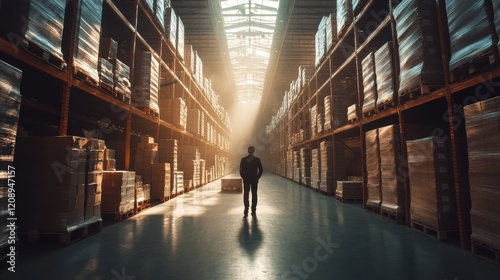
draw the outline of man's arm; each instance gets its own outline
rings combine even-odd
[[[244,166],[243,168],[244,162],[242,158],[240,162],[239,172],[241,177],[243,178],[244,176]]]
[[[262,177],[263,171],[263,167],[261,162],[259,158],[258,163],[258,170],[259,168],[258,175],[258,179],[260,179],[261,175]]]

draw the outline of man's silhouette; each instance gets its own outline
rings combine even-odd
[[[263,168],[261,162],[259,158],[254,156],[255,150],[251,145],[248,149],[248,153],[249,155],[241,159],[240,168],[240,176],[242,177],[244,185],[244,197],[243,199],[245,208],[244,211],[245,218],[248,214],[249,202],[249,193],[251,189],[252,195],[252,203],[251,208],[253,217],[256,213],[257,199],[257,195],[258,181],[263,173]]]

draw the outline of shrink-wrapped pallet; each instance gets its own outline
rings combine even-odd
[[[325,38],[326,46],[325,48],[327,53],[332,47],[333,47],[337,44],[338,40],[337,33],[337,25],[336,14],[331,13],[326,19],[325,26],[326,37]]]
[[[174,184],[172,190],[171,189],[172,195],[177,195],[183,192],[184,190],[184,175],[183,171],[175,171],[173,181],[174,179]]]
[[[358,104],[353,104],[349,106],[348,105],[347,114],[347,120],[350,122],[355,122],[353,121],[357,120],[357,114],[356,105]]]
[[[493,11],[494,23],[496,31],[497,36],[500,37],[500,0],[492,0],[493,4]],[[497,47],[500,53],[500,40],[498,40],[497,45]]]
[[[310,112],[310,122],[309,120],[310,125],[310,129],[311,137],[315,137],[317,134],[317,123],[318,107],[319,106],[315,105],[311,107]]]
[[[202,129],[204,125],[203,122],[202,114],[203,112],[201,110],[194,108],[187,110],[187,120],[186,131],[191,133],[194,135],[198,136],[202,136]]]
[[[299,72],[298,79],[299,83],[301,86],[301,88],[305,88],[310,79],[315,73],[315,66],[311,65],[303,65],[299,66]],[[297,96],[297,92],[292,92],[292,101],[295,100],[296,96]]]
[[[496,250],[500,249],[500,206],[500,190],[498,182],[500,181],[500,129],[500,98],[497,97],[469,105],[464,107],[467,138],[469,165],[469,179],[470,185],[471,207],[470,215],[471,219],[472,232],[471,239],[476,242],[486,245]]]
[[[118,213],[123,214],[128,213],[134,210],[135,196],[135,171],[104,171],[103,174],[102,197],[102,213]]]
[[[301,175],[301,179],[300,183],[307,186],[311,186],[311,168],[312,164],[311,151],[309,148],[301,148],[300,151],[300,163]]]
[[[389,41],[383,45],[374,53],[375,65],[375,70],[377,93],[377,98],[376,102],[377,108],[384,105],[388,106],[393,103],[397,102],[397,96],[395,86],[395,78],[393,54],[393,42]]]
[[[291,150],[287,150],[286,155],[286,178],[293,180],[293,151]]]
[[[101,57],[100,59],[99,57],[99,68],[98,66],[99,72],[99,84],[102,88],[103,85],[113,91],[114,85],[113,68],[113,64],[106,59]]]
[[[110,61],[113,65],[113,73],[114,87],[114,91],[127,97],[130,99],[131,95],[130,71],[130,67],[118,59],[111,59]]]
[[[99,80],[98,68],[99,58],[99,45],[101,29],[103,2],[103,0],[78,0],[77,8],[75,41],[73,53],[73,61],[75,70],[90,78],[97,84]]]
[[[184,59],[185,43],[185,27],[183,22],[180,17],[177,17],[177,29],[176,44],[176,48],[177,52],[182,59]]]
[[[359,14],[359,12],[363,9],[367,2],[367,0],[352,0],[353,14],[355,16]]]
[[[319,189],[320,181],[320,168],[321,164],[320,159],[321,161],[320,153],[319,149],[316,148],[311,150],[311,187],[314,189]]]
[[[315,65],[318,66],[324,56],[326,52],[326,25],[327,17],[323,17],[318,26],[318,29],[315,35]]]
[[[336,15],[337,23],[337,35],[339,39],[343,36],[347,29],[349,27],[353,20],[352,4],[352,0],[337,0],[337,11]]]
[[[293,180],[296,182],[300,182],[301,180],[301,171],[300,155],[300,151],[293,151],[293,177],[294,175]]]
[[[159,114],[159,102],[158,98],[159,82],[159,63],[152,52],[138,52],[137,57],[136,68],[134,71],[134,82],[132,94],[132,99],[133,105],[139,108],[146,108]]]
[[[334,167],[333,150],[333,146],[331,141],[324,141],[320,143],[320,160],[321,164],[320,169],[320,187],[319,187],[321,191],[327,194],[333,194],[335,186],[333,180],[333,176],[335,165]]]
[[[408,172],[410,188],[410,215],[411,221],[420,225],[439,231],[449,231],[458,229],[457,218],[451,172],[449,164],[450,160],[447,149],[447,142],[435,137],[427,137],[415,140],[407,141]]]
[[[115,171],[116,169],[116,165],[115,150],[113,149],[106,148],[104,151],[104,163],[103,170],[110,171]]]
[[[162,202],[166,201],[170,197],[171,193],[171,167],[169,163],[156,163],[152,165],[152,177],[150,185],[150,196],[152,200],[156,200]]]
[[[366,141],[366,163],[367,181],[366,185],[367,193],[367,198],[366,205],[369,206],[375,210],[379,210],[381,202],[381,184],[380,161],[379,138],[378,133],[378,129],[373,129],[365,133]]]
[[[161,110],[162,119],[171,124],[181,129],[185,129],[187,124],[187,109],[185,101],[181,98],[177,98],[173,99],[164,99],[160,100],[161,104],[162,112]]]
[[[165,18],[164,16],[165,24],[165,34],[168,40],[172,45],[172,47],[176,48],[177,36],[177,16],[173,8],[169,7],[168,6],[165,10]]]
[[[376,82],[377,82],[375,66],[375,62],[374,53],[370,52],[362,61],[363,90],[363,96],[364,96],[362,109],[362,113],[365,114],[370,112],[374,112],[376,110],[377,90],[377,86]]]
[[[398,44],[398,51],[400,59],[400,71],[398,92],[400,97],[407,94],[407,93],[421,88],[421,86],[439,86],[443,84],[443,68],[441,60],[440,41],[439,37],[438,22],[437,10],[435,1],[417,0],[404,0],[396,6],[393,13],[396,23],[396,29]]]
[[[461,0],[446,0],[446,11],[447,15],[450,44],[450,59],[449,64],[452,71],[467,65],[484,56],[493,55],[493,51],[496,46],[497,39],[494,38],[494,29],[489,19],[487,4],[486,0],[473,1]]]
[[[332,101],[331,95],[329,95],[324,98],[324,128],[323,126],[324,131],[330,131],[332,128],[332,104],[331,99]]]
[[[195,71],[195,55],[194,51],[193,46],[189,44],[185,44],[184,51],[184,64],[191,74],[194,75]]]

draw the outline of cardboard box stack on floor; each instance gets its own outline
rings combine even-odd
[[[170,163],[170,187],[169,194],[172,195],[177,193],[176,180],[175,182],[176,177],[174,173],[178,171],[178,139],[159,139],[159,161],[162,163]]]
[[[181,159],[179,162],[179,170],[183,171],[183,180],[191,180],[194,187],[200,186],[200,167],[199,162],[200,158],[200,154],[198,146],[190,145],[179,146],[179,158]]]
[[[104,140],[88,139],[87,148],[86,180],[85,184],[86,188],[85,193],[85,221],[97,221],[101,219],[101,205],[102,191],[103,171],[103,167],[105,148]]]
[[[135,171],[123,171],[103,171],[102,206],[102,213],[118,213],[122,214],[134,211],[135,187]]]
[[[378,128],[365,132],[366,142],[366,163],[367,181],[366,185],[367,191],[367,198],[366,205],[377,211],[380,210],[381,200],[381,184],[380,161],[379,138],[378,132]]]

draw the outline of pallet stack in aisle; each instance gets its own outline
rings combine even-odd
[[[348,26],[349,27],[353,20],[352,5],[352,1],[350,0],[337,0],[337,14],[336,18],[337,22],[337,34],[338,38],[342,37],[347,30]]]
[[[73,53],[73,63],[75,74],[82,74],[86,79],[90,79],[95,85],[99,85],[99,75],[98,71],[99,57],[99,43],[101,28],[103,4],[103,0],[86,0],[88,1],[78,0],[77,5],[76,25],[75,41]]]
[[[446,235],[440,236],[438,234],[458,230],[457,218],[451,172],[449,164],[450,158],[448,154],[447,143],[445,140],[434,137],[427,137],[419,139],[407,141],[408,174],[410,187],[410,216],[412,227],[423,230],[430,229],[437,233],[439,239],[445,239]]]
[[[132,102],[133,106],[143,109],[149,114],[158,118],[160,113],[159,106],[159,63],[152,52],[141,51],[136,54],[136,67],[134,71],[134,80],[132,96]]]
[[[335,195],[337,199],[338,200],[342,202],[363,200],[363,196],[362,181],[356,180],[348,180],[346,181],[337,181],[336,186]]]
[[[368,116],[372,114],[376,111],[377,89],[376,81],[377,82],[376,76],[375,63],[374,53],[370,52],[362,61],[363,90],[363,99],[362,112],[363,116]]]
[[[453,0],[455,1],[446,0],[446,9],[450,42],[450,57],[449,64],[452,75],[452,80],[458,79],[478,70],[474,67],[483,67],[488,66],[499,59],[495,54],[497,47],[498,38],[494,31],[494,24],[489,20],[490,14],[488,1],[476,1],[472,2],[464,0]]]
[[[366,143],[366,164],[367,184],[366,182],[367,195],[366,208],[371,211],[378,213],[380,212],[381,198],[381,184],[380,161],[380,157],[379,140],[378,129],[373,129],[365,133]]]
[[[21,137],[17,139],[15,158],[16,167],[17,189],[19,209],[19,224],[20,232],[40,234],[58,234],[62,236],[77,230],[82,230],[88,226],[97,225],[97,229],[102,229],[99,205],[99,195],[102,182],[102,161],[103,151],[101,147],[105,145],[99,140],[97,141],[75,136],[62,136],[58,137]],[[94,212],[85,214],[91,207]]]
[[[321,163],[320,172],[321,172],[320,179],[320,190],[326,194],[333,194],[335,187],[333,180],[334,165],[333,150],[332,141],[322,141],[320,144],[320,159]]]
[[[378,129],[380,163],[381,185],[381,210],[382,214],[398,222],[402,222],[404,218],[405,208],[403,186],[404,182],[401,167],[401,154],[399,142],[399,131],[397,125],[389,125]]]
[[[150,187],[150,193],[151,199],[156,201],[163,202],[167,201],[171,196],[171,168],[170,163],[152,163],[152,169]]]
[[[317,190],[319,189],[320,181],[320,175],[321,169],[320,171],[321,161],[320,152],[318,148],[316,148],[311,150],[311,186],[312,188]]]
[[[195,187],[200,186],[200,171],[199,166],[200,154],[198,146],[190,145],[184,145],[179,147],[179,159],[180,157],[179,165],[179,169],[183,171],[183,180],[192,180]]]
[[[136,175],[135,177],[135,181],[134,212],[138,213],[150,207],[151,205],[151,200],[150,185],[148,184],[143,184],[141,175]]]
[[[301,148],[300,151],[300,163],[301,175],[301,179],[300,183],[304,185],[309,186],[311,185],[311,170],[312,162],[311,153],[311,149],[307,148]]]
[[[473,251],[479,251],[479,247],[483,247],[490,251],[500,251],[500,189],[498,183],[500,180],[500,147],[499,149],[500,137],[499,127],[500,121],[500,97],[496,97],[473,104],[464,107],[468,148],[470,192],[471,202],[471,207],[470,214],[472,230]]]
[[[2,221],[0,224],[0,252],[4,255],[0,256],[0,262],[7,255],[2,252],[9,246],[8,240],[11,231],[7,226],[7,218],[10,217],[8,205],[12,200],[9,203],[9,198],[8,194],[14,191],[16,176],[16,170],[14,164],[14,152],[16,141],[17,129],[19,118],[20,105],[21,101],[20,86],[22,75],[22,71],[0,60],[0,153],[0,218]]]
[[[205,185],[207,182],[207,178],[206,171],[207,173],[206,166],[206,161],[204,159],[200,159],[199,161],[200,169],[200,181],[201,185]]]
[[[400,71],[398,91],[399,97],[404,99],[413,98],[423,94],[431,92],[435,87],[439,87],[443,85],[443,68],[441,59],[440,40],[438,27],[438,20],[436,2],[423,0],[404,0],[396,6],[393,13],[395,18],[399,57],[403,57],[408,59],[400,59]]]
[[[377,112],[384,110],[390,107],[394,107],[397,103],[397,97],[395,85],[395,72],[393,68],[394,64],[393,43],[394,42],[390,41],[382,45],[374,54],[374,58],[376,82],[376,91],[377,97],[376,102]]]
[[[159,161],[162,163],[169,163],[171,172],[170,177],[170,191],[171,195],[175,194],[177,193],[177,189],[175,185],[175,174],[178,170],[178,139],[159,139]]]
[[[136,174],[135,171],[127,171],[120,170],[116,171],[103,171],[102,196],[102,213],[107,214],[114,215],[116,220],[120,220],[131,216],[134,214],[135,200],[135,178]]]
[[[62,50],[63,27],[65,18],[66,0],[56,0],[48,2],[43,0],[19,1],[3,1],[0,10],[0,32],[4,38],[13,43],[13,46],[26,48],[31,52],[38,56],[47,60],[51,63],[60,68],[64,67],[64,60]]]

